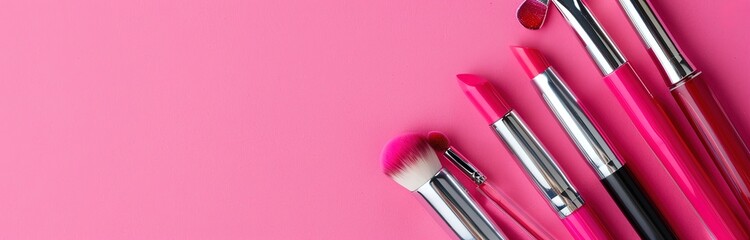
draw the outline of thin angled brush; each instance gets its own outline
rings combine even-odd
[[[431,146],[441,153],[477,184],[477,189],[491,200],[505,212],[519,225],[535,238],[541,240],[554,239],[540,224],[531,217],[511,199],[502,192],[493,187],[490,183],[486,181],[486,177],[463,156],[455,147],[451,146],[450,142],[447,136],[441,132],[436,131],[428,132],[428,140]]]

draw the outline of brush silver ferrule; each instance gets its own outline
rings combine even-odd
[[[633,26],[637,31],[646,47],[653,52],[653,56],[657,59],[668,79],[668,84],[675,85],[694,74],[696,70],[682,54],[679,48],[673,40],[671,36],[649,4],[646,0],[619,0],[620,4]]]
[[[558,9],[577,34],[595,63],[603,74],[607,75],[611,73],[627,61],[624,57],[586,5],[580,0],[553,0]]]
[[[449,229],[456,234],[457,239],[486,239],[490,240],[505,239],[497,226],[489,219],[484,211],[466,191],[454,177],[444,169],[441,169],[426,183],[418,188],[415,192],[420,195],[438,216],[438,218],[442,219]]]
[[[452,163],[477,184],[483,184],[486,180],[486,176],[482,173],[474,166],[469,162],[466,159],[461,153],[451,147],[446,150],[443,154],[447,159],[449,159]]]
[[[558,121],[564,128],[581,153],[588,161],[591,166],[597,173],[601,180],[606,178],[622,167],[622,163],[584,111],[575,96],[566,85],[558,76],[552,67],[550,67],[532,79],[541,94],[550,110],[554,113]]]
[[[515,155],[530,177],[538,187],[542,195],[547,199],[551,206],[558,214],[560,218],[564,218],[570,215],[574,211],[582,206],[584,202],[576,190],[535,136],[530,131],[524,122],[515,113],[515,111],[511,111],[499,120],[491,125],[493,129],[500,138]]]

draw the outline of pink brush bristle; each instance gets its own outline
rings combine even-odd
[[[408,133],[395,137],[388,142],[383,150],[381,157],[383,170],[386,175],[391,175],[391,173],[399,169],[403,168],[406,163],[404,160],[412,159],[421,153],[424,149],[429,147],[425,137],[423,135],[414,133]]]
[[[387,143],[382,152],[381,157],[382,169],[385,174],[404,187],[412,191],[416,190],[420,186],[428,181],[436,173],[442,168],[438,158],[433,149],[429,144],[426,137],[422,134],[408,133],[394,138]]]
[[[539,29],[542,25],[546,17],[548,6],[545,4],[536,0],[525,0],[522,4],[518,9],[517,13],[517,17],[520,23],[525,27],[529,29]]]
[[[450,142],[446,135],[441,132],[437,131],[432,131],[428,133],[428,141],[431,146],[435,149],[440,152],[443,152],[450,148]]]

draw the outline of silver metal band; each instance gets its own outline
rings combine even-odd
[[[551,206],[558,214],[561,218],[565,218],[574,211],[582,206],[584,202],[573,186],[535,136],[531,133],[526,125],[515,113],[515,111],[511,111],[491,126],[501,139],[515,155]]]
[[[482,173],[475,167],[471,163],[467,161],[465,157],[457,151],[452,148],[448,148],[444,153],[444,156],[452,162],[463,172],[477,184],[483,184],[486,180],[486,176]]]
[[[603,74],[607,75],[611,73],[626,62],[626,60],[620,51],[615,45],[586,5],[580,0],[553,0],[558,9],[570,25],[578,35],[580,39],[584,44],[588,52]]]
[[[455,233],[458,238],[463,240],[476,239],[499,240],[505,239],[502,233],[496,225],[488,218],[486,214],[453,176],[444,169],[441,169],[431,180],[419,187],[416,191],[417,194],[421,195],[428,205],[434,209],[441,219],[443,219],[449,229]]]
[[[597,173],[601,179],[606,178],[622,167],[622,164],[598,130],[585,113],[579,104],[575,96],[563,82],[559,79],[557,74],[551,66],[540,74],[534,77],[533,80],[548,106],[557,118],[558,122],[562,125],[581,153],[588,161],[591,166]]]
[[[658,60],[668,78],[670,84],[673,85],[692,75],[696,70],[682,54],[670,35],[646,0],[619,0],[621,7],[629,18],[631,23],[639,34],[646,47],[652,50],[655,58]]]

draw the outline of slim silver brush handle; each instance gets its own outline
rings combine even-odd
[[[504,240],[505,238],[502,233],[492,220],[489,219],[484,211],[466,191],[454,177],[443,168],[429,181],[420,187],[416,191],[443,221],[451,231],[455,233],[458,239],[467,240],[473,239]]]

